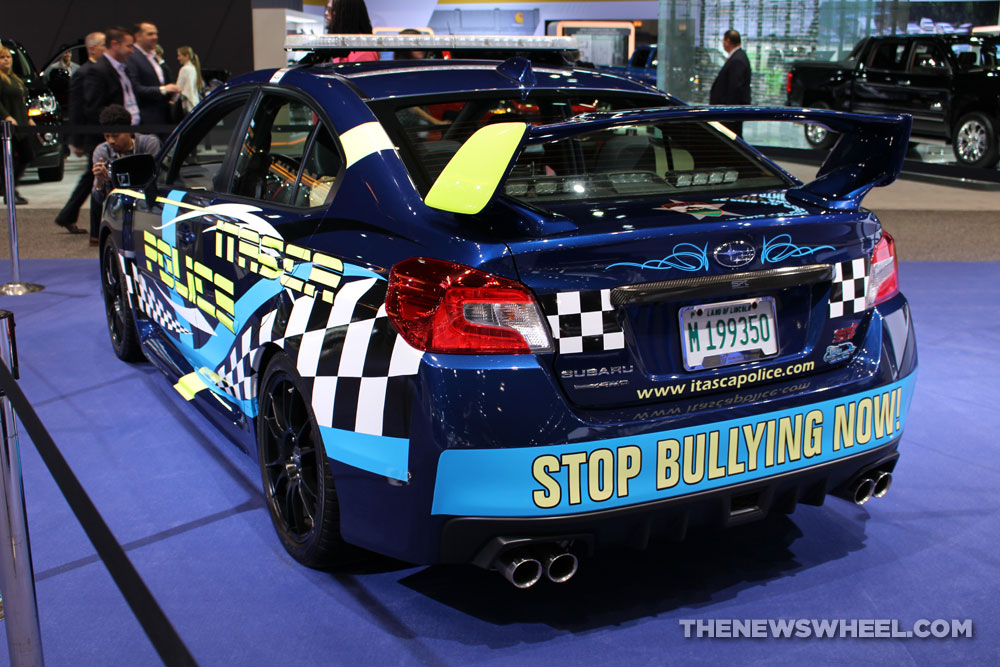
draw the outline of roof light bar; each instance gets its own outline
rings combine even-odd
[[[558,36],[483,35],[395,35],[330,34],[318,35],[287,35],[284,49],[290,51],[307,51],[327,49],[366,50],[446,50],[481,49],[573,50],[578,48],[576,37]]]

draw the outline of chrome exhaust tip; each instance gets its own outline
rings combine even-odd
[[[872,496],[876,498],[880,498],[884,497],[890,488],[892,483],[892,474],[887,471],[877,471],[873,474],[874,480]]]
[[[849,488],[850,497],[854,503],[860,506],[863,505],[870,500],[875,489],[875,483],[871,478],[863,477],[854,481]]]
[[[543,567],[541,562],[533,557],[521,554],[504,554],[497,558],[496,568],[515,588],[524,589],[532,587],[540,580],[543,574]]]
[[[546,557],[544,564],[545,574],[550,581],[557,583],[564,583],[568,581],[577,573],[579,563],[577,557],[573,554],[567,551],[555,552]]]

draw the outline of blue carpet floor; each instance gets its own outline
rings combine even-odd
[[[23,297],[0,297],[0,308],[15,311],[23,388],[78,477],[198,662],[211,665],[392,664],[702,664],[1000,664],[1000,481],[998,383],[1000,369],[1000,263],[903,263],[901,273],[917,327],[921,369],[893,488],[887,497],[859,508],[838,499],[721,533],[699,534],[682,544],[643,552],[607,552],[582,562],[580,574],[569,584],[517,591],[495,574],[468,567],[417,567],[378,558],[366,568],[333,574],[306,570],[284,554],[264,509],[256,467],[179,398],[164,378],[148,365],[129,366],[118,361],[109,349],[95,260],[35,260],[22,262],[22,279],[46,284],[45,292]],[[45,658],[50,665],[156,665],[157,657],[29,441],[23,437],[21,447]],[[685,639],[679,619],[898,619],[904,629],[918,619],[973,619],[973,639]],[[0,638],[0,662],[6,661],[6,647]],[[9,263],[0,265],[0,276],[9,276]]]

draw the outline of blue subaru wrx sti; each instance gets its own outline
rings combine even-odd
[[[613,543],[643,547],[654,533],[679,538],[696,522],[731,526],[839,493],[859,503],[887,492],[916,377],[916,348],[909,307],[899,289],[894,241],[860,202],[869,189],[895,180],[907,146],[910,118],[787,109],[692,107],[630,80],[590,71],[543,65],[518,57],[504,61],[452,60],[303,65],[239,77],[206,99],[171,136],[158,157],[132,156],[116,161],[100,237],[102,279],[112,345],[121,359],[151,361],[258,461],[272,521],[288,553],[309,566],[327,566],[347,558],[355,545],[417,563],[470,563],[500,570],[517,586],[572,578],[579,555]],[[734,135],[725,123],[760,120],[821,123],[841,136],[813,182],[802,184]]]

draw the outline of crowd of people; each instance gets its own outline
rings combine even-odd
[[[190,46],[180,46],[176,52],[179,69],[176,75],[165,59],[156,24],[143,20],[129,29],[117,26],[88,34],[85,39],[88,58],[71,76],[69,90],[70,124],[75,127],[107,126],[109,131],[103,133],[77,132],[68,137],[70,148],[75,155],[87,158],[88,164],[63,209],[57,214],[55,222],[73,234],[89,233],[90,243],[96,245],[101,203],[106,193],[108,165],[112,158],[135,153],[155,152],[174,124],[199,102],[203,84],[198,56]],[[77,223],[82,205],[89,197],[91,201],[89,229],[82,229]],[[146,134],[121,131],[129,126],[148,128]],[[104,161],[95,159],[100,152]]]
[[[108,166],[113,158],[136,153],[156,153],[174,124],[198,104],[204,84],[198,56],[190,46],[180,46],[175,53],[179,67],[176,77],[164,57],[156,25],[144,20],[127,29],[118,26],[86,35],[87,62],[77,65],[68,53],[49,68],[62,68],[70,75],[69,98],[70,123],[74,128],[104,126],[109,129],[102,133],[77,131],[67,139],[71,152],[87,159],[87,166],[67,201],[54,220],[70,234],[89,234],[91,244],[96,246],[100,217],[100,205],[108,190]],[[729,58],[712,88],[712,104],[749,104],[750,65],[740,48],[740,34],[730,29],[722,41]],[[25,84],[12,70],[12,53],[0,44],[0,117],[17,126],[34,125],[27,113]],[[325,15],[328,34],[372,34],[372,25],[364,0],[328,0]],[[35,134],[16,135],[14,145],[14,177],[16,182],[33,156]],[[354,51],[333,61],[352,62],[379,60],[376,51]],[[88,230],[77,226],[81,207],[90,198],[91,202]],[[444,122],[416,109],[416,124],[440,124]],[[417,51],[396,54],[396,58],[425,58],[428,54]],[[146,133],[122,132],[128,126],[142,126]],[[15,190],[15,204],[28,202]],[[732,124],[736,134],[741,134],[741,124]],[[415,34],[417,30],[403,30],[404,34]]]
[[[198,56],[190,46],[180,46],[176,53],[179,68],[176,74],[165,60],[156,25],[145,20],[128,29],[117,26],[87,34],[84,41],[88,61],[77,65],[68,51],[48,69],[62,68],[69,76],[69,123],[75,131],[66,138],[73,155],[87,158],[87,166],[65,205],[56,216],[55,223],[71,234],[89,234],[91,244],[96,246],[101,202],[107,186],[107,166],[113,158],[136,153],[155,153],[173,125],[198,104],[204,84]],[[12,69],[12,52],[0,44],[0,120],[10,121],[15,131],[13,143],[13,176],[15,185],[34,156],[38,135],[18,132],[18,128],[34,125],[27,108],[27,90],[24,82]],[[83,229],[77,225],[81,208],[88,198],[92,199],[89,229]],[[142,126],[154,141],[143,134],[121,131],[131,126]],[[14,204],[23,205],[29,202],[15,189]],[[107,132],[96,133],[79,129],[106,126]],[[103,163],[96,161],[95,155],[103,151]],[[0,187],[5,177],[0,164]],[[6,188],[2,186],[3,199],[6,204]]]

